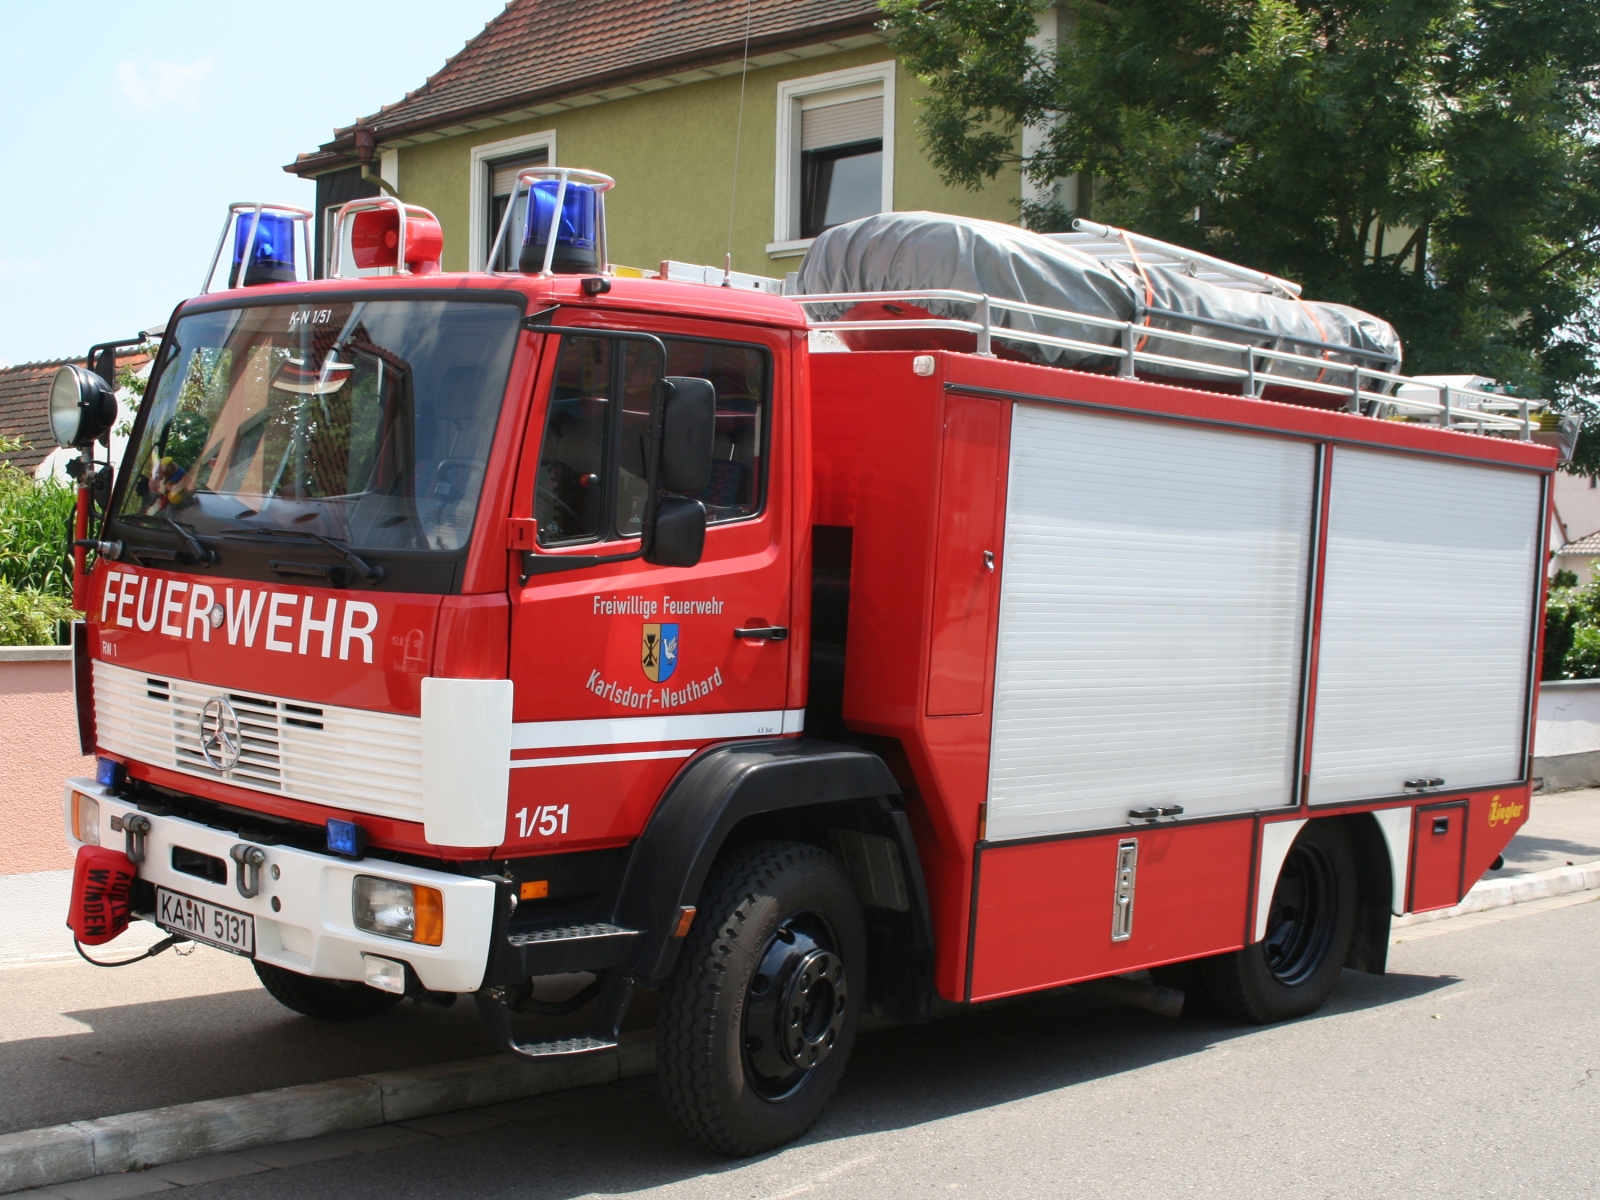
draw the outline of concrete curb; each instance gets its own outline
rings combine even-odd
[[[59,661],[71,661],[73,656],[72,646],[0,646],[0,664],[18,662]]]
[[[1521,876],[1481,881],[1472,887],[1460,903],[1451,908],[1409,915],[1395,920],[1392,927],[1399,928],[1577,892],[1600,889],[1600,860]]]
[[[655,1069],[655,1042],[632,1036],[615,1050],[537,1063],[501,1054],[414,1069],[380,1073],[132,1113],[0,1135],[0,1194],[329,1134],[360,1129],[648,1074]]]

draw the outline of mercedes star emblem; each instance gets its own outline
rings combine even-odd
[[[242,749],[242,734],[237,713],[225,697],[217,696],[207,702],[201,712],[199,719],[200,749],[207,763],[219,771],[227,772],[237,765]]]

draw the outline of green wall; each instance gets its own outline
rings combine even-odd
[[[471,151],[475,145],[555,129],[559,164],[600,170],[618,180],[607,207],[611,257],[615,263],[650,268],[665,258],[720,266],[727,243],[740,80],[737,74],[400,149],[399,189],[404,199],[431,209],[445,229],[445,270],[467,268]],[[781,81],[885,61],[891,56],[883,45],[752,71],[747,78],[732,243],[734,268],[775,277],[798,268],[799,257],[773,259],[764,248],[773,238],[777,87]],[[1015,222],[1019,177],[1010,171],[979,192],[946,188],[926,158],[915,130],[917,80],[897,67],[896,82],[894,208],[945,211]]]

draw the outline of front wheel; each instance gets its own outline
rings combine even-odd
[[[685,1130],[708,1147],[733,1155],[753,1155],[797,1138],[812,1125],[836,1087],[851,1051],[862,1004],[867,952],[864,920],[852,885],[839,863],[824,851],[804,843],[769,841],[740,848],[715,870],[703,890],[698,915],[661,994],[658,1015],[659,1079],[670,1108]]]
[[[1314,818],[1301,830],[1283,863],[1271,901],[1264,939],[1235,953],[1210,958],[1199,964],[1209,997],[1222,1013],[1243,1021],[1262,1024],[1305,1015],[1320,1007],[1334,988],[1351,946],[1356,913],[1357,870],[1348,836],[1341,822]]]
[[[378,1014],[392,1008],[403,997],[378,990],[358,982],[314,978],[254,960],[252,964],[260,981],[272,996],[286,1007],[298,1013],[322,1020],[345,1021]]]

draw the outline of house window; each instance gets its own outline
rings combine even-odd
[[[812,98],[816,106],[801,105],[801,178],[800,237],[813,238],[827,228],[882,211],[883,139],[883,96],[827,104],[827,95]]]
[[[528,167],[547,165],[549,157],[548,151],[542,146],[536,152],[514,158],[492,161],[487,164],[490,181],[486,236],[486,244],[492,244],[516,188],[517,172]],[[526,218],[527,197],[525,189],[516,199],[512,220],[493,270],[516,270],[521,249],[521,239]]]
[[[893,165],[894,62],[887,62],[783,82],[779,85],[777,142],[778,152],[774,242],[766,248],[774,258],[802,255],[812,239],[826,229],[893,208]]]
[[[468,269],[486,270],[488,253],[498,233],[514,190],[517,172],[531,166],[551,165],[557,161],[555,131],[545,131],[473,146],[471,151],[469,209],[473,217],[469,223]],[[515,270],[520,252],[526,197],[518,204],[497,261],[490,269]]]

